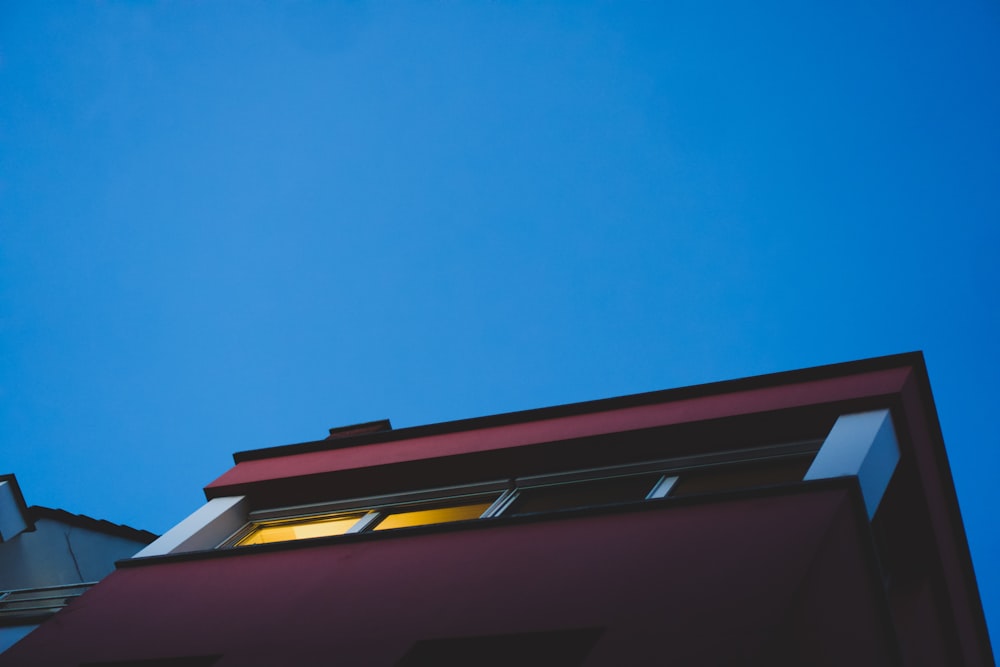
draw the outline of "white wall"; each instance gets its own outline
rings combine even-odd
[[[36,530],[23,532],[8,541],[0,543],[0,590],[8,590],[97,581],[114,570],[114,561],[130,557],[144,547],[142,543],[41,517],[35,523]]]

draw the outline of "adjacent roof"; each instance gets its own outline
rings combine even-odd
[[[62,509],[50,508],[39,506],[30,506],[27,511],[32,523],[40,519],[46,519],[138,542],[144,544],[148,544],[157,539],[158,535],[149,531],[90,517],[85,515],[71,513]]]
[[[138,542],[147,545],[156,539],[158,535],[148,531],[79,514],[75,514],[61,509],[38,506],[27,506],[15,474],[0,474],[0,482],[8,482],[27,531],[33,531],[35,522],[40,519],[47,519]]]

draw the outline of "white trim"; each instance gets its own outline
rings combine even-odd
[[[8,541],[28,528],[16,498],[13,486],[9,481],[4,480],[0,482],[0,542]]]
[[[134,558],[163,555],[171,553],[213,549],[241,528],[247,521],[248,503],[245,496],[233,496],[212,499],[155,541],[136,554]]]
[[[670,476],[664,475],[657,482],[647,495],[646,500],[663,498],[667,496],[675,485],[679,478],[678,476]]]
[[[360,517],[358,521],[346,531],[346,534],[360,533],[372,526],[384,516],[383,512],[373,511],[369,511],[369,512]]]
[[[516,498],[518,493],[517,489],[513,488],[509,488],[495,500],[491,506],[484,511],[480,518],[490,518],[498,516],[502,514]]]
[[[885,409],[875,411],[843,415],[838,419],[803,479],[808,480],[847,476],[858,476],[867,511],[871,519],[874,515],[900,458],[898,442],[889,411]]]

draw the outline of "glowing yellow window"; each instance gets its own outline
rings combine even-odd
[[[391,513],[374,527],[375,531],[382,530],[459,521],[479,518],[492,504],[492,500],[488,502],[483,502],[472,504],[395,512]]]
[[[366,513],[315,517],[295,519],[258,525],[251,533],[237,542],[237,546],[261,544],[314,538],[346,534]]]

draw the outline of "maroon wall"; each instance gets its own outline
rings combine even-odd
[[[353,541],[326,540],[293,544],[280,550],[234,551],[220,557],[153,560],[121,569],[0,658],[0,665],[54,665],[76,665],[84,661],[161,658],[169,656],[223,654],[219,667],[263,665],[394,665],[417,639],[596,627],[604,630],[585,665],[670,664],[832,664],[891,665],[891,639],[872,562],[858,527],[865,517],[854,487],[807,484],[766,496],[701,502],[661,502],[650,509],[534,520],[479,521],[474,525],[369,536]]]

